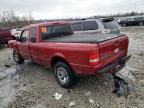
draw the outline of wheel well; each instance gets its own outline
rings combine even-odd
[[[119,23],[121,24],[119,25],[126,24],[126,23],[127,22],[123,21]]]
[[[71,68],[70,64],[63,58],[61,57],[53,57],[51,61],[51,67],[53,68],[56,63],[60,61],[60,62],[64,62],[65,63]]]

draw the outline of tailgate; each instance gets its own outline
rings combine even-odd
[[[128,46],[128,37],[126,36],[120,36],[122,37],[118,37],[113,39],[107,40],[103,42],[100,42],[99,45],[100,51],[99,49],[100,53],[100,62],[104,64],[102,65],[107,65],[113,62],[119,58],[127,54]]]

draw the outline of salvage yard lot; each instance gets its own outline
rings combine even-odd
[[[11,49],[4,47],[0,47],[0,108],[67,108],[71,107],[80,108],[144,108],[144,26],[140,27],[130,27],[122,28],[122,32],[126,33],[129,37],[130,41],[129,48],[129,53],[133,56],[127,64],[127,69],[135,76],[136,80],[132,85],[132,89],[131,93],[127,99],[121,97],[119,98],[112,93],[113,87],[113,81],[108,74],[101,79],[91,78],[82,78],[77,85],[70,89],[65,89],[59,86],[55,80],[54,76],[51,70],[47,69],[44,67],[36,64],[32,62],[28,61],[23,65],[16,65],[12,58],[12,53]],[[56,100],[54,95],[56,93],[61,94],[62,97],[58,100]]]

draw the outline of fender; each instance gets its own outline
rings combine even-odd
[[[51,69],[53,66],[52,66],[56,59],[57,61],[58,59],[64,61],[69,64],[69,62],[66,58],[62,53],[56,53],[51,57],[50,61],[51,65]]]
[[[19,52],[19,50],[18,49],[16,40],[12,40],[8,41],[8,46],[12,49],[16,51],[18,54]]]

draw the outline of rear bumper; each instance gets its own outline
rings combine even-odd
[[[108,73],[112,73],[113,74],[119,71],[123,68],[124,68],[126,63],[130,58],[132,56],[125,56],[127,55],[123,56],[117,59],[113,62],[105,66],[102,66],[102,64],[99,64],[95,66],[85,66],[75,65],[71,65],[72,67],[76,73],[76,74],[81,75],[86,75],[93,76],[99,74]]]
[[[97,73],[101,74],[106,73],[112,71],[114,73],[119,71],[123,68],[125,67],[125,63],[131,58],[131,55],[127,56],[122,57],[117,61],[107,66],[102,69],[97,71]]]

